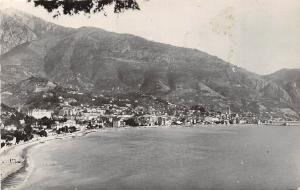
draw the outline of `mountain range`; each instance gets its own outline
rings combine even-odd
[[[236,66],[199,50],[174,46],[151,41],[129,34],[119,34],[92,27],[68,28],[54,24],[15,9],[0,10],[0,32],[1,90],[2,96],[16,96],[13,92],[8,91],[14,86],[18,86],[32,76],[39,76],[57,85],[99,95],[102,94],[111,96],[135,92],[140,92],[164,99],[177,104],[190,105],[201,104],[209,106],[215,109],[226,110],[229,106],[233,111],[240,112],[250,111],[258,114],[267,113],[274,115],[300,117],[300,69],[284,69],[269,75],[259,75]],[[4,103],[8,99],[2,98]],[[10,100],[9,104],[14,105]]]

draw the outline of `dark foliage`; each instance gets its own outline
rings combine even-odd
[[[126,125],[133,126],[138,126],[138,123],[132,118],[130,118],[124,121]]]
[[[24,129],[25,133],[29,135],[32,134],[33,130],[33,129],[30,125],[26,125]]]
[[[69,129],[69,127],[67,126],[65,126],[61,128],[56,131],[57,134],[66,133],[70,132]]]
[[[13,132],[2,129],[1,130],[1,139],[10,140],[12,140],[14,135]]]
[[[26,115],[24,119],[26,125],[32,125],[36,123],[36,119],[34,117]]]
[[[7,135],[7,137],[6,141],[12,141],[14,138],[15,137],[11,135]]]
[[[14,125],[19,128],[21,127],[20,120],[24,119],[25,115],[19,112],[14,108],[12,108],[6,105],[1,103],[1,120],[5,126],[10,125]]]
[[[206,108],[204,106],[200,105],[194,105],[190,107],[191,110],[195,110],[199,111],[203,113],[207,112]]]
[[[15,131],[13,135],[14,135],[15,138],[16,136],[16,143],[18,143],[22,140],[26,139],[26,136],[24,132],[18,130],[16,131]]]
[[[42,137],[47,137],[48,135],[46,131],[44,130],[42,130],[37,133]]]
[[[69,132],[72,133],[77,131],[76,127],[75,126],[71,126],[70,128],[69,126]]]
[[[62,10],[62,14],[67,15],[72,15],[82,13],[88,14],[101,12],[105,11],[106,6],[114,6],[114,13],[118,13],[122,12],[126,10],[140,10],[138,3],[134,0],[50,0],[26,0],[29,2],[33,2],[35,7],[36,7],[40,6],[44,8],[50,13],[54,13],[54,17],[60,16],[61,12],[59,11],[60,7]]]
[[[44,117],[38,120],[38,122],[39,125],[47,126],[47,128],[51,128],[51,125],[55,124],[55,121],[52,119],[46,118],[48,117]]]
[[[46,109],[52,108],[60,104],[58,97],[54,96],[49,96],[45,98],[44,98],[42,93],[38,93],[33,95],[27,99],[26,104],[31,109],[37,108]]]

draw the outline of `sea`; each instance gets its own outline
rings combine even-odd
[[[2,189],[39,190],[129,190],[191,190],[198,189],[219,190],[252,189],[263,190],[272,189],[285,190],[298,189],[300,185],[300,126],[254,126],[211,126],[207,127],[199,126],[187,128],[178,127],[162,128],[142,128],[114,129],[97,132],[85,136],[61,140],[59,139],[37,145],[28,150],[27,166],[16,174],[3,182]]]

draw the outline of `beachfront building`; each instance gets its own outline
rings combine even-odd
[[[247,122],[247,121],[243,119],[239,119],[237,123],[240,124],[246,124]]]
[[[67,120],[66,122],[58,123],[57,123],[51,127],[53,128],[57,130],[58,130],[64,127],[73,127],[73,126],[77,128],[78,126],[75,120]]]
[[[204,122],[210,124],[212,124],[220,121],[219,118],[207,116],[207,117],[204,118]]]
[[[139,126],[152,126],[156,124],[158,120],[158,117],[154,115],[147,114],[145,115],[139,116],[135,118],[136,124],[137,122]]]
[[[33,118],[39,119],[44,118],[42,117],[52,118],[53,111],[52,110],[40,109],[31,109],[33,110],[29,110],[27,114],[30,116],[35,117]]]
[[[114,128],[116,128],[123,127],[125,124],[123,118],[117,117],[113,118],[113,119],[112,123]]]
[[[170,116],[164,115],[166,116],[159,116],[158,115],[156,124],[162,126],[168,126],[172,124],[172,118]]]
[[[5,126],[4,129],[8,131],[16,131],[17,129],[18,128],[14,125],[7,125],[9,126]]]
[[[68,120],[62,124],[65,126],[69,126],[67,127],[76,126],[77,125],[75,120]]]

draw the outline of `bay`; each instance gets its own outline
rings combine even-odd
[[[300,185],[300,127],[262,126],[236,126],[234,127],[204,127],[182,128],[134,128],[123,130],[109,130],[105,132],[97,132],[84,137],[79,137],[62,140],[57,140],[36,146],[29,150],[28,155],[29,166],[26,171],[14,177],[20,181],[20,175],[24,180],[17,189],[45,190],[54,189],[114,189],[118,190],[151,189],[297,189]]]

